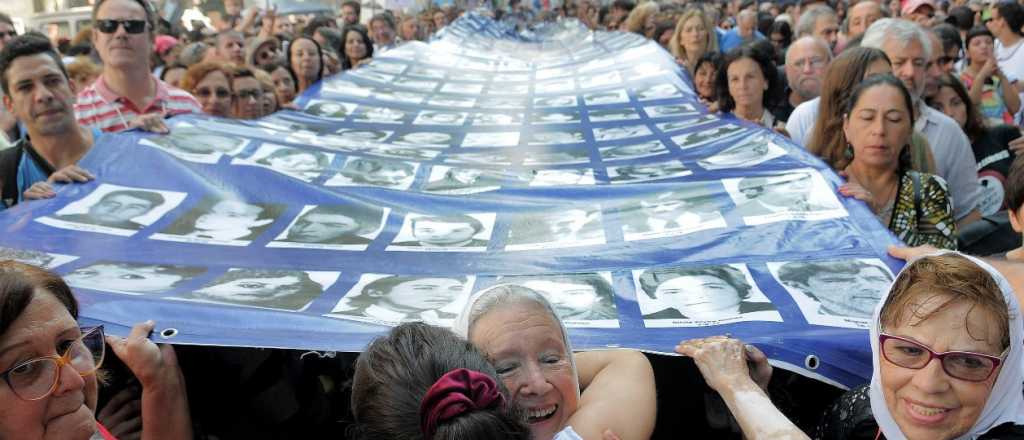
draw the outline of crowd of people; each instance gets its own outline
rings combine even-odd
[[[838,192],[861,201],[909,247],[890,251],[908,262],[875,312],[871,324],[872,382],[843,394],[832,406],[811,408],[811,423],[777,400],[780,376],[756,347],[726,336],[680,342],[677,352],[693,359],[691,373],[702,377],[719,401],[696,389],[672,399],[702,401],[700,421],[722,428],[722,437],[854,439],[1024,438],[1024,350],[1017,292],[1024,292],[1024,271],[1009,260],[1024,260],[1018,234],[1024,229],[1024,139],[1021,132],[1024,73],[1024,7],[1014,1],[838,0],[613,1],[575,0],[539,13],[522,1],[492,14],[521,21],[574,17],[591,29],[639,33],[664,47],[692,80],[700,100],[712,111],[761,125],[791,138],[847,179]],[[268,350],[157,346],[148,337],[155,324],[150,321],[135,326],[127,338],[104,336],[103,329],[77,326],[78,301],[58,274],[6,260],[0,270],[0,438],[276,438],[317,436],[347,428],[354,438],[636,439],[683,434],[659,428],[670,418],[652,358],[630,350],[574,353],[554,305],[526,285],[500,285],[475,293],[451,330],[420,323],[400,325],[358,355],[334,357]],[[325,77],[367,64],[374,57],[409,41],[425,40],[463,12],[456,8],[430,9],[414,14],[384,11],[364,20],[359,1],[343,1],[338,17],[277,16],[275,9],[243,8],[240,0],[229,0],[210,19],[213,32],[189,31],[160,17],[149,0],[95,0],[91,28],[71,40],[55,42],[38,33],[15,34],[12,19],[0,13],[0,79],[4,101],[0,138],[13,146],[0,150],[1,209],[29,200],[55,197],[54,184],[92,181],[93,174],[77,165],[102,135],[133,129],[166,133],[168,117],[189,112],[236,119],[255,119],[292,106],[293,99]],[[982,259],[951,251],[956,249],[993,256]],[[714,417],[716,405],[725,407],[725,417]]]

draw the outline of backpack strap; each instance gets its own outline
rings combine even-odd
[[[24,152],[23,146],[23,142],[19,141],[15,146],[0,151],[0,202],[5,207],[9,207],[15,204],[18,199],[18,194],[19,190],[17,182],[17,178],[19,165]]]

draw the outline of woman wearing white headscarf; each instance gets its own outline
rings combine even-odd
[[[968,439],[1024,439],[1024,334],[1018,302],[1007,280],[995,269],[980,260],[953,251],[913,260],[904,268],[876,309],[870,333],[874,370],[871,383],[847,392],[829,409],[815,433],[815,439],[933,440]],[[748,383],[743,344],[733,339],[718,337],[684,342],[676,351],[693,356],[710,386],[720,393],[749,439],[766,438],[804,439],[808,437],[780,413],[762,393]]]
[[[640,352],[621,350],[592,352],[573,354],[567,332],[548,301],[536,291],[519,285],[503,284],[486,289],[473,295],[455,323],[455,331],[483,351],[493,365],[515,401],[527,410],[529,423],[535,440],[566,439],[600,439],[608,430],[624,440],[648,439],[653,431],[655,421],[656,399],[653,371],[647,359]]]

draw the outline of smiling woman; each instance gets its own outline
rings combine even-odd
[[[4,260],[0,265],[0,396],[0,438],[85,440],[93,438],[96,433],[106,440],[114,437],[95,419],[98,387],[96,374],[103,361],[106,341],[117,357],[122,360],[141,383],[142,438],[191,440],[192,433],[184,380],[178,367],[174,349],[169,346],[159,347],[147,339],[155,324],[151,321],[136,325],[127,339],[103,336],[102,327],[82,328],[77,324],[78,305],[68,286],[56,275],[36,267]]]
[[[537,291],[518,285],[502,284],[478,292],[470,300],[455,324],[456,331],[480,349],[494,366],[514,401],[526,410],[534,440],[549,440],[563,434],[567,439],[577,434],[586,439],[600,438],[609,430],[624,440],[649,438],[654,428],[656,405],[653,372],[647,359],[641,353],[630,351],[601,351],[573,354],[566,331],[550,303]]]

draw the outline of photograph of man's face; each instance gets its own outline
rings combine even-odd
[[[265,210],[262,206],[237,200],[221,200],[212,206],[208,212],[201,215],[196,219],[195,228],[199,231],[215,231],[229,229],[250,228],[265,225],[267,220],[261,220],[260,215]]]
[[[398,312],[413,313],[440,309],[451,303],[463,292],[465,280],[460,278],[432,277],[387,277],[366,286],[363,290],[364,294],[370,295],[376,298],[378,305]]]
[[[608,172],[611,182],[619,183],[658,180],[686,176],[692,174],[680,161],[668,161],[648,164],[628,165],[608,168]]]
[[[478,227],[474,222],[467,221],[461,222],[455,222],[442,219],[437,219],[429,218],[421,218],[413,221],[412,233],[414,237],[422,243],[434,246],[450,246],[469,241],[482,229],[482,226]]]
[[[534,107],[538,108],[561,107],[575,107],[577,104],[577,100],[576,96],[569,95],[567,96],[562,96],[542,97],[534,99]]]
[[[603,242],[604,236],[600,209],[589,210],[580,208],[570,208],[559,211],[520,215],[511,225],[509,234],[508,245],[516,245],[541,243],[590,244],[595,240]]]
[[[521,125],[523,118],[523,114],[507,112],[508,113],[477,113],[474,118],[472,124],[476,126],[496,125],[500,126],[515,125]]]
[[[107,194],[97,203],[90,207],[87,216],[96,224],[116,227],[132,220],[131,219],[145,214],[163,202],[163,197],[158,193],[135,191],[115,191]]]
[[[625,90],[619,90],[615,91],[611,91],[591,93],[584,95],[584,100],[587,105],[597,105],[629,102],[629,98]]]
[[[303,243],[330,244],[364,244],[369,242],[368,238],[360,235],[368,235],[374,233],[379,229],[384,213],[381,208],[364,205],[354,205],[326,205],[313,207],[299,216],[288,229],[284,241]]]
[[[748,142],[740,142],[710,157],[699,161],[700,166],[710,169],[719,169],[723,168],[744,166],[763,162],[765,157],[769,156],[772,149],[771,141],[763,137],[757,137]]]
[[[589,161],[589,152],[581,148],[568,148],[570,149],[551,150],[535,152],[531,152],[524,157],[524,164],[528,165],[545,164],[562,164],[581,163]]]
[[[360,122],[383,123],[400,123],[406,114],[404,111],[388,107],[371,107],[369,108],[364,108],[362,113],[357,116],[355,120]]]
[[[880,260],[851,259],[846,260],[777,263],[768,265],[779,281],[794,295],[800,295],[819,304],[816,312],[820,315],[846,317],[867,320],[871,320],[875,308],[892,283],[892,275]]]
[[[347,129],[343,129],[336,132],[342,139],[367,142],[381,142],[392,134],[392,131],[373,130]]]
[[[614,289],[610,282],[610,275],[606,273],[574,273],[572,274],[561,274],[530,276],[510,276],[500,278],[501,282],[524,286],[545,296],[554,308],[560,319],[568,321],[604,320],[617,319],[617,313],[614,301]]]
[[[671,84],[659,84],[657,85],[649,86],[637,90],[637,97],[641,100],[648,100],[661,99],[673,97],[681,97],[682,95],[681,91],[675,86]]]
[[[667,153],[667,149],[661,141],[654,140],[652,141],[620,146],[600,148],[600,152],[601,158],[605,160],[624,159],[647,157]]]
[[[674,136],[671,139],[682,149],[687,149],[712,143],[731,137],[743,132],[744,128],[734,125],[725,125],[708,130],[700,130],[682,135]]]
[[[430,132],[422,131],[420,132],[412,132],[406,133],[398,137],[394,142],[396,144],[409,145],[449,146],[452,141],[452,135],[448,133],[438,132]]]
[[[425,110],[420,112],[413,123],[419,125],[462,125],[465,121],[468,115],[465,113],[450,112],[429,110]]]
[[[476,102],[475,98],[467,97],[445,96],[440,96],[436,95],[427,102],[431,105],[445,107],[469,108],[474,106]]]
[[[203,268],[196,267],[165,265],[155,265],[119,262],[100,262],[77,269],[64,276],[65,281],[72,287],[104,291],[115,291],[133,293],[162,293],[172,290],[180,283],[188,280],[205,272]]]
[[[715,116],[709,114],[690,119],[656,123],[655,126],[664,133],[668,133],[679,130],[703,124],[709,124],[720,120]],[[676,143],[681,145],[686,142],[687,136],[694,133],[675,136],[671,139]]]
[[[532,133],[532,137],[530,143],[532,145],[542,145],[563,144],[580,143],[584,141],[583,134],[578,131],[558,131],[554,132],[536,132]]]
[[[379,186],[398,189],[406,189],[414,178],[417,164],[413,163],[371,158],[350,157],[337,176],[328,181],[326,185],[330,186],[341,185],[364,185]]]
[[[443,158],[445,163],[487,164],[494,165],[511,165],[514,159],[504,152],[469,152],[463,153],[451,154]]]
[[[595,128],[594,131],[595,141],[609,141],[644,136],[651,135],[652,133],[646,125],[632,125],[634,126],[629,126],[602,128]]]
[[[594,110],[590,110],[588,114],[590,121],[595,122],[616,121],[633,120],[640,119],[640,115],[635,110],[630,108],[631,109],[614,109]]]
[[[183,123],[175,126],[170,134],[159,137],[151,137],[141,140],[139,144],[157,147],[186,160],[193,159],[194,155],[237,154],[248,144],[247,140],[224,135],[218,134]]]
[[[536,113],[532,114],[531,123],[536,124],[554,124],[575,123],[580,120],[580,115],[578,111],[568,111],[564,112],[558,112]]]
[[[807,204],[811,195],[810,191],[813,184],[811,175],[806,173],[800,173],[771,178],[763,178],[751,177],[742,179],[739,184],[739,190],[748,200],[759,199],[764,203],[776,206],[803,205]]]
[[[357,107],[357,104],[326,101],[312,100],[304,111],[311,115],[325,118],[336,119],[343,119],[354,112]]]
[[[698,114],[696,108],[691,104],[687,104],[677,104],[654,106],[649,106],[644,108],[645,112],[652,118],[673,116],[692,115]]]
[[[322,293],[323,289],[337,278],[337,272],[314,272],[283,270],[232,269],[208,285],[187,295],[188,298],[217,302],[289,310],[301,310]],[[319,279],[315,280],[311,276],[315,276]]]

